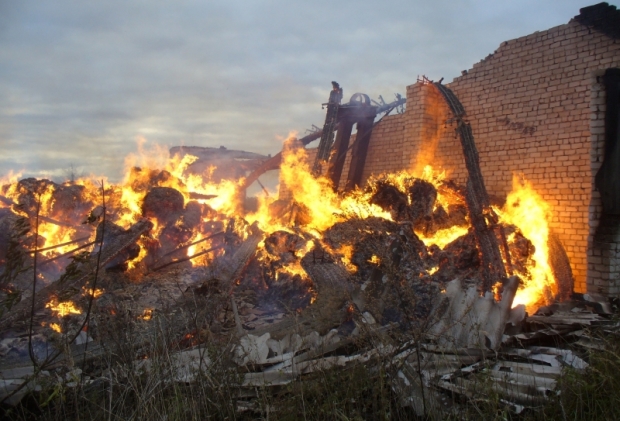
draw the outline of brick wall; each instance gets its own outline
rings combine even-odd
[[[604,253],[592,249],[594,232],[598,225],[600,200],[594,188],[594,176],[602,159],[604,94],[597,82],[597,76],[607,68],[620,67],[620,42],[571,20],[568,24],[502,43],[496,52],[490,55],[448,85],[463,103],[473,130],[487,189],[491,195],[504,198],[511,189],[513,173],[522,173],[550,205],[552,210],[551,227],[561,240],[569,256],[575,278],[575,291],[620,294],[620,262],[611,262],[592,253]],[[389,171],[420,168],[427,163],[449,170],[450,177],[461,183],[467,177],[459,139],[455,135],[455,126],[448,121],[449,114],[441,96],[431,85],[417,83],[407,87],[407,108],[405,114],[388,117],[374,129],[364,176]],[[606,255],[619,247],[607,242]],[[600,276],[605,270],[612,275]],[[609,276],[616,278],[610,285]]]
[[[589,212],[599,199],[594,192],[594,178],[597,162],[602,161],[601,138],[590,131],[603,126],[600,113],[593,110],[599,97],[594,98],[596,73],[610,67],[620,67],[620,45],[601,33],[591,30],[576,22],[571,23],[503,43],[497,51],[477,64],[463,76],[457,78],[449,85],[464,105],[475,136],[486,186],[491,195],[504,196],[511,190],[512,172],[522,173],[552,207],[551,227],[559,236],[569,256],[575,278],[575,291],[584,292],[595,284],[594,276],[587,283],[588,267],[588,242],[598,222]],[[447,130],[438,147],[436,158],[453,170],[453,177],[460,181],[465,181],[466,173],[460,153],[458,141],[451,130]]]

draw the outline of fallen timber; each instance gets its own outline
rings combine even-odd
[[[466,199],[470,217],[482,258],[483,274],[483,281],[481,287],[482,292],[491,291],[494,282],[506,279],[507,275],[497,240],[493,228],[497,223],[497,217],[491,208],[489,198],[479,164],[479,158],[470,124],[465,119],[466,113],[464,108],[458,99],[451,90],[440,83],[432,84],[439,90],[453,114],[457,124],[456,131],[460,138],[468,174]]]

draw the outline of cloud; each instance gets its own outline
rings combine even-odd
[[[278,138],[293,130],[302,132],[312,124],[321,125],[325,114],[319,105],[327,99],[331,80],[337,80],[345,87],[345,98],[359,91],[388,99],[424,74],[434,79],[454,77],[496,49],[502,41],[568,22],[584,5],[573,0],[561,2],[550,0],[497,3],[489,0],[434,1],[328,1],[294,2],[281,0],[181,1],[72,1],[40,2],[27,0],[18,2],[0,1],[0,148],[0,175],[11,169],[26,169],[31,174],[58,173],[72,163],[92,173],[109,175],[112,180],[120,179],[125,154],[136,151],[135,140],[139,135],[164,145],[219,146],[275,154],[282,144]]]

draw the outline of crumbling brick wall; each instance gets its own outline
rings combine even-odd
[[[522,174],[552,207],[551,229],[560,237],[570,259],[575,280],[575,290],[579,292],[599,292],[615,295],[620,294],[620,257],[594,255],[605,253],[592,247],[594,231],[598,225],[600,212],[595,212],[600,201],[594,186],[594,177],[602,159],[604,94],[597,85],[596,78],[605,68],[620,67],[620,42],[574,21],[567,24],[502,43],[498,50],[448,85],[463,103],[473,130],[487,189],[491,195],[503,199],[511,189],[513,173]],[[364,180],[371,174],[408,169],[430,162],[434,167],[448,169],[450,177],[463,183],[467,176],[460,144],[442,98],[433,86],[419,82],[407,87],[407,111],[403,114],[386,118],[374,129],[364,175]],[[620,239],[611,241],[608,245],[618,255]]]
[[[601,126],[592,94],[594,75],[601,70],[620,66],[620,45],[608,36],[573,21],[567,24],[503,43],[497,51],[480,62],[462,76],[455,79],[449,86],[463,103],[474,133],[486,186],[490,194],[504,197],[511,189],[513,172],[522,173],[551,206],[552,214],[551,227],[559,236],[569,256],[575,279],[575,291],[583,292],[587,291],[588,261],[588,240],[597,221],[592,219],[591,206],[597,199],[594,190],[595,163],[603,160],[596,128]],[[447,130],[438,147],[436,157],[444,166],[453,170],[452,177],[460,181],[466,180],[466,172],[461,155],[459,143],[452,130]],[[598,289],[596,271],[590,271],[589,289]]]

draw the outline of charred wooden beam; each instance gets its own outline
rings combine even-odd
[[[211,235],[201,239],[185,245],[177,248],[163,255],[162,258],[165,257],[172,255],[180,251],[186,250],[190,247],[211,239],[218,236],[226,234],[225,233],[225,231],[220,231]]]
[[[480,167],[478,154],[470,124],[465,119],[466,113],[464,108],[454,93],[449,89],[439,83],[432,84],[437,88],[444,98],[453,114],[457,124],[456,130],[460,138],[468,174],[466,200],[470,217],[481,256],[483,273],[483,279],[481,287],[483,292],[490,291],[494,283],[507,278],[505,267],[503,263],[497,238],[492,227],[497,224],[497,215],[493,212]]]
[[[346,116],[342,116],[337,126],[337,133],[335,141],[334,140],[333,150],[329,159],[328,168],[328,177],[332,182],[334,189],[337,189],[341,176],[352,131],[354,120]]]
[[[338,188],[347,152],[353,124],[357,122],[357,137],[353,151],[353,155],[347,185],[355,185],[360,183],[364,166],[368,147],[374,124],[374,120],[377,114],[377,107],[371,105],[370,98],[364,94],[357,93],[353,95],[348,103],[340,106],[338,112],[338,131],[329,162],[328,171],[328,175],[335,189]]]
[[[361,185],[362,177],[364,169],[373,128],[374,126],[374,116],[359,121],[357,125],[357,134],[355,144],[353,145],[350,165],[345,190],[349,191]]]
[[[209,195],[193,192],[191,192],[189,193],[190,199],[197,200],[208,200],[217,197],[217,195]]]
[[[333,81],[332,84],[333,88],[329,97],[328,103],[324,104],[327,108],[326,118],[322,132],[320,141],[312,170],[315,175],[319,175],[320,174],[323,162],[326,162],[329,158],[333,142],[334,132],[336,129],[339,109],[343,94],[343,90],[337,82]]]

